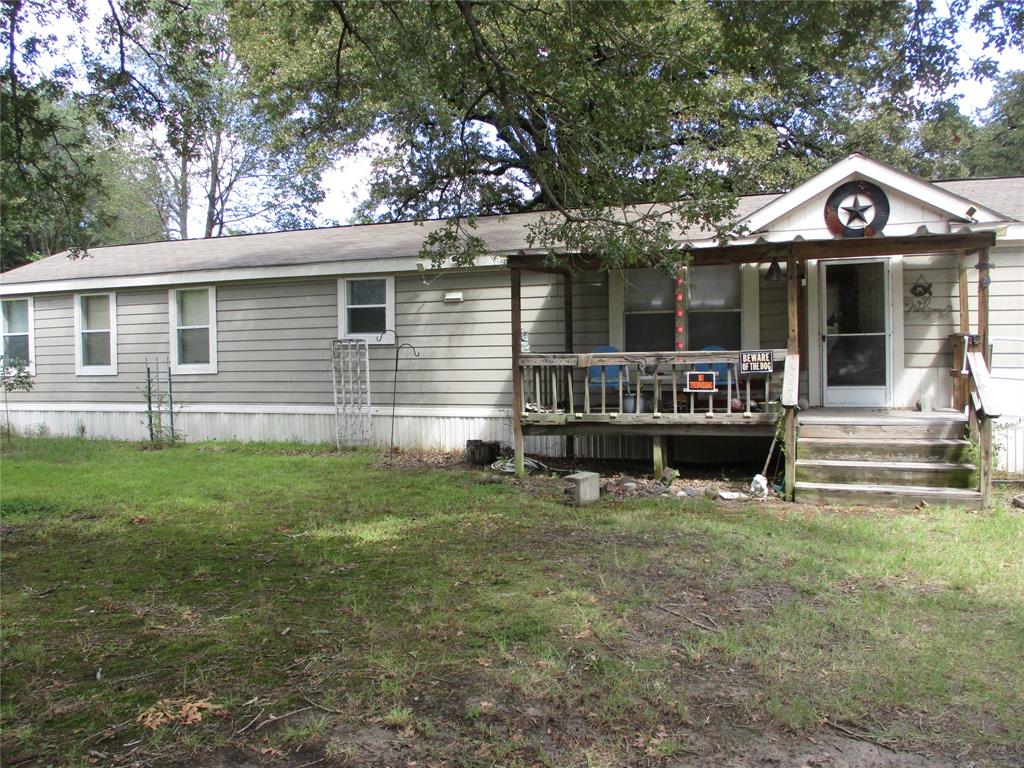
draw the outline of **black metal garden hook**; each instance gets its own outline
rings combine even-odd
[[[393,378],[392,412],[389,451],[389,464],[393,462],[394,437],[395,421],[395,414],[397,395],[397,379],[399,367],[399,353],[404,348],[408,348],[412,350],[415,357],[419,358],[419,353],[415,346],[409,343],[400,343],[400,338],[396,331],[389,329],[385,329],[377,338],[377,342],[381,342],[385,335],[389,333],[394,334],[395,348],[395,358]]]

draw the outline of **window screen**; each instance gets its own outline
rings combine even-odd
[[[29,308],[27,299],[11,300],[2,302],[3,335],[3,356],[5,365],[12,365],[17,362],[26,365],[30,362],[29,325]]]
[[[387,329],[387,281],[383,278],[377,279],[353,280],[347,281],[347,299],[346,303],[347,323],[347,334],[364,335],[379,335]]]
[[[82,365],[87,367],[110,366],[112,361],[111,338],[111,304],[109,295],[80,296],[81,336],[80,340]]]

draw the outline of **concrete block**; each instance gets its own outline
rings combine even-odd
[[[600,477],[599,473],[583,471],[570,475],[565,478],[573,484],[566,490],[575,506],[580,507],[597,502],[600,497]]]

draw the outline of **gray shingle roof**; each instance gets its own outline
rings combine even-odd
[[[178,241],[170,241],[91,248],[85,258],[68,260],[66,251],[2,274],[2,282],[9,284],[110,277],[152,275],[210,270],[292,266],[362,260],[379,260],[416,257],[426,235],[442,226],[442,222],[430,221],[422,224],[410,223],[373,224]],[[939,186],[1016,219],[1024,220],[1024,178],[939,181]],[[500,255],[531,247],[527,241],[528,226],[538,221],[543,213],[528,213],[505,216],[479,217],[473,233],[484,239],[490,251]],[[777,193],[740,197],[736,212],[738,218],[746,217],[777,198]],[[690,240],[708,236],[710,232],[691,227],[683,235]]]
[[[1024,222],[1024,177],[1003,177],[997,178],[949,180],[933,182],[935,185],[973,201],[1015,220]]]

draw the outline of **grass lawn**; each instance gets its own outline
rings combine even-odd
[[[1021,765],[1024,755],[1024,516],[1001,505],[986,514],[930,508],[918,513],[829,511],[796,505],[717,504],[704,499],[606,502],[578,512],[560,503],[561,484],[496,480],[476,472],[409,467],[389,472],[375,455],[283,446],[201,444],[149,452],[131,444],[80,440],[14,439],[2,460],[2,764],[14,768],[24,765],[503,765],[825,765]]]

